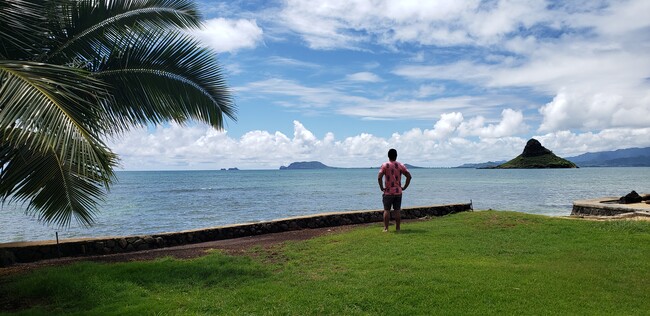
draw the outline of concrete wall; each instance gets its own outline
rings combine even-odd
[[[0,267],[18,263],[24,263],[60,257],[85,256],[129,252],[218,240],[304,229],[376,222],[382,222],[383,211],[378,210],[350,212],[329,213],[283,219],[267,222],[233,225],[178,232],[138,236],[77,239],[69,239],[60,241],[58,245],[53,241],[7,243],[0,244]],[[461,204],[441,205],[407,208],[403,209],[401,214],[404,219],[420,218],[428,216],[439,216],[471,210],[471,203]]]
[[[640,203],[624,204],[618,204],[619,197],[607,197],[585,200],[574,201],[571,215],[578,216],[613,216],[640,211],[641,212],[646,212],[650,211],[650,205],[646,203],[650,198],[649,194],[642,195],[642,197],[644,202]]]

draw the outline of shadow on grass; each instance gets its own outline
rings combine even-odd
[[[0,314],[4,311],[18,311],[38,306],[53,310],[62,309],[80,310],[91,309],[106,303],[102,298],[110,297],[114,301],[134,302],[151,295],[174,296],[169,293],[182,293],[192,289],[217,287],[225,289],[263,280],[273,274],[269,269],[247,257],[232,257],[217,252],[197,259],[181,260],[169,257],[151,261],[120,263],[108,263],[82,262],[68,266],[47,268],[14,278],[10,277],[2,282],[3,287],[0,292],[4,299],[0,300]]]
[[[399,232],[395,232],[395,233],[402,234],[422,234],[427,233],[427,230],[414,228],[402,228]]]

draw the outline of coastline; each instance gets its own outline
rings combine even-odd
[[[383,210],[365,210],[352,212],[335,212],[293,217],[265,222],[231,225],[175,232],[138,236],[108,237],[72,239],[65,239],[58,242],[52,240],[44,241],[4,243],[0,245],[0,267],[10,266],[16,263],[26,263],[55,258],[116,254],[205,242],[291,231],[379,222],[383,219]],[[403,208],[401,213],[403,219],[412,219],[433,216],[440,216],[473,210],[471,203],[450,204]]]

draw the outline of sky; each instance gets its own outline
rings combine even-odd
[[[534,138],[561,157],[568,157],[591,152],[650,146],[650,0],[613,1],[587,0],[559,1],[527,0],[418,0],[347,0],[219,1],[205,0],[196,2],[204,19],[203,28],[191,31],[201,44],[214,49],[237,106],[236,120],[227,119],[222,131],[194,121],[183,126],[172,123],[135,129],[108,143],[121,159],[119,170],[208,170],[226,168],[253,169],[275,169],[296,161],[319,161],[334,167],[376,167],[386,160],[387,149],[397,148],[399,161],[422,167],[452,167],[467,163],[508,160],[521,153],[527,140]]]

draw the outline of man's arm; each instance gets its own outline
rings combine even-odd
[[[381,191],[384,192],[385,190],[383,186],[383,180],[382,182],[383,174],[381,173],[379,173],[378,178],[378,183]]]
[[[406,190],[410,183],[412,177],[410,173],[407,171],[404,175],[406,176],[406,180],[405,184],[402,188],[402,190]]]

